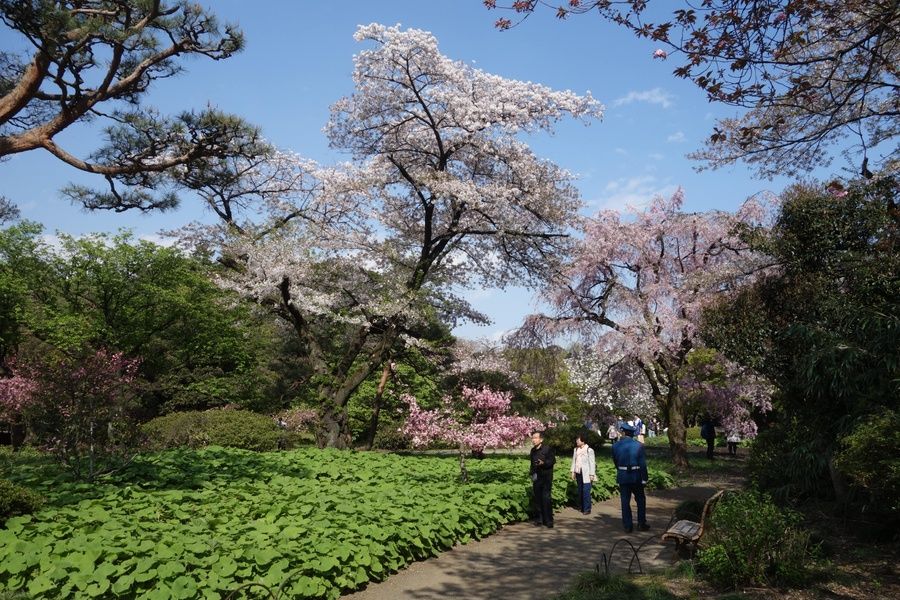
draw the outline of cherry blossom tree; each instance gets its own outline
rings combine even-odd
[[[676,464],[687,465],[684,387],[681,381],[689,355],[698,343],[697,323],[701,309],[771,265],[765,256],[751,251],[739,235],[742,230],[763,225],[770,214],[762,197],[751,198],[734,214],[717,211],[693,214],[680,212],[684,194],[679,190],[669,198],[656,197],[649,206],[626,219],[616,211],[603,211],[586,222],[584,235],[558,280],[546,290],[556,314],[530,316],[516,336],[519,340],[547,339],[563,333],[578,334],[602,351],[633,359],[646,379],[652,397],[667,424],[670,446]]]
[[[629,29],[638,37],[662,45],[647,56],[657,59],[681,59],[673,75],[692,81],[706,93],[709,100],[747,109],[743,116],[718,121],[705,147],[692,156],[714,167],[729,165],[740,159],[754,165],[763,176],[803,174],[829,161],[829,149],[849,141],[859,174],[867,178],[872,170],[896,171],[900,163],[896,141],[898,133],[898,37],[900,14],[896,0],[706,0],[699,2],[658,3],[647,0],[518,0],[510,2],[483,1],[488,8],[507,8],[513,18],[500,17],[495,26],[507,30],[539,8],[553,10],[560,19],[588,13]]]
[[[453,361],[450,367],[452,373],[459,375],[471,371],[487,371],[501,374],[512,381],[518,383],[518,374],[513,370],[509,360],[504,356],[502,347],[489,340],[477,340],[457,339],[451,349]]]
[[[346,448],[350,439],[346,407],[352,392],[386,361],[396,341],[415,343],[417,331],[435,317],[450,325],[461,319],[483,320],[457,292],[473,286],[536,285],[552,260],[565,254],[570,244],[567,228],[575,221],[580,202],[569,173],[533,154],[521,138],[524,133],[551,129],[555,122],[568,116],[587,119],[601,114],[601,108],[592,98],[492,75],[441,55],[432,34],[374,24],[360,27],[355,38],[370,45],[354,58],[356,93],[334,103],[326,132],[333,147],[350,152],[352,163],[328,168],[294,159],[302,174],[289,187],[264,192],[273,201],[264,209],[264,224],[218,229],[223,255],[235,266],[222,277],[222,284],[271,308],[298,335],[321,406],[322,445]],[[283,218],[302,203],[298,218]]]
[[[601,351],[596,348],[584,348],[575,352],[566,361],[572,383],[579,389],[581,401],[592,407],[605,418],[615,415],[639,415],[646,418],[654,417],[658,410],[649,383],[637,364],[630,356]]]
[[[509,412],[512,395],[508,392],[498,392],[486,387],[479,389],[464,387],[459,402],[448,396],[444,398],[443,406],[434,410],[422,410],[413,396],[405,395],[402,399],[409,405],[409,414],[402,428],[402,432],[409,437],[414,447],[423,447],[433,442],[438,441],[456,445],[459,451],[462,482],[467,481],[468,476],[465,464],[466,454],[480,453],[489,448],[509,448],[520,444],[532,431],[543,429],[542,423],[534,418],[518,416]]]

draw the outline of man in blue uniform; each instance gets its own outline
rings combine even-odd
[[[620,488],[621,505],[623,525],[626,532],[631,534],[633,527],[632,512],[630,502],[633,493],[637,504],[638,530],[647,532],[650,528],[646,521],[646,499],[643,486],[648,482],[648,474],[644,446],[633,438],[635,431],[634,427],[626,423],[622,423],[619,430],[624,434],[612,447],[613,460],[617,471],[617,482]]]

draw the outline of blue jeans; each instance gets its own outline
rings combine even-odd
[[[623,525],[626,530],[631,530],[633,527],[631,504],[631,495],[634,494],[637,505],[637,516],[639,524],[646,524],[646,498],[643,484],[639,483],[626,484],[622,483],[620,486],[620,494]]]
[[[578,497],[580,501],[582,512],[590,512],[592,507],[591,490],[591,480],[585,481],[581,473],[576,473],[576,480],[578,488]]]

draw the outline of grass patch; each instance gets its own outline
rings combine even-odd
[[[579,574],[566,591],[557,596],[552,600],[621,600],[625,598],[629,600],[677,600],[684,597],[676,595],[667,589],[660,581],[652,577],[630,577],[619,575],[605,576],[592,571]]]
[[[647,446],[646,451],[648,468],[654,472],[664,474],[680,485],[698,477],[708,477],[712,478],[727,477],[743,477],[746,473],[746,461],[732,459],[724,455],[712,460],[706,458],[705,452],[695,451],[690,452],[689,457],[690,465],[688,469],[681,469],[673,464],[668,446],[664,447],[651,447]],[[599,449],[595,449],[598,466],[607,463],[612,464],[611,446],[604,446]]]

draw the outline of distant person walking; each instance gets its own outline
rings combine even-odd
[[[571,478],[576,481],[578,488],[578,497],[580,501],[582,513],[586,515],[591,513],[592,502],[591,497],[591,490],[592,484],[596,479],[596,473],[595,452],[586,442],[583,436],[579,435],[575,441],[575,447],[573,454],[571,469]]]
[[[535,522],[536,525],[543,525],[550,528],[554,528],[551,492],[552,486],[553,467],[555,463],[555,457],[551,448],[544,443],[543,433],[535,430],[532,434],[533,447],[530,453],[530,474],[533,485],[534,500],[537,506],[537,511],[538,516]]]
[[[611,443],[613,443],[618,439],[619,435],[618,424],[614,423],[609,426],[607,432],[607,436]]]
[[[711,417],[707,415],[702,422],[700,432],[701,437],[706,440],[707,446],[707,451],[706,455],[708,459],[714,459],[714,449],[716,434],[714,423]]]
[[[728,448],[728,453],[732,456],[736,456],[737,452],[737,447],[741,440],[740,434],[736,430],[731,430],[728,434],[726,440]]]
[[[636,430],[633,425],[623,424],[619,426],[623,434],[622,438],[612,446],[613,459],[617,473],[617,482],[620,488],[620,492],[622,519],[624,530],[628,533],[633,532],[633,525],[631,505],[631,496],[634,495],[637,506],[638,530],[647,532],[650,528],[646,521],[646,499],[644,488],[648,480],[648,474],[644,446],[632,438]]]
[[[635,430],[635,437],[637,441],[643,444],[645,441],[645,431],[644,424],[642,420],[639,416],[635,415],[633,423]]]

